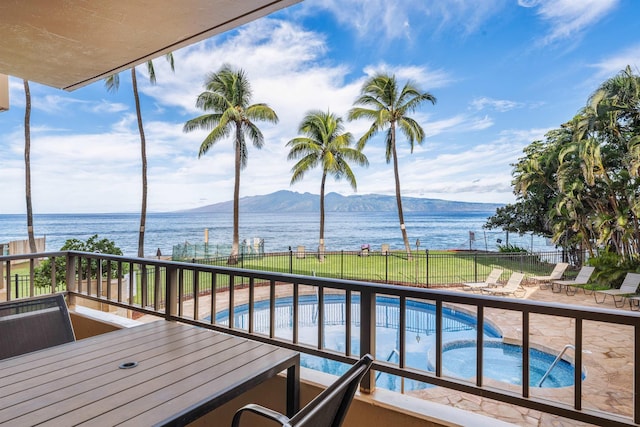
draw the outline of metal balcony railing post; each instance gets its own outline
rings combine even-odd
[[[76,272],[76,257],[67,253],[66,260],[66,271],[65,276],[67,291],[72,292],[77,291]],[[68,300],[69,305],[75,305],[75,298],[72,294]]]
[[[148,305],[148,281],[146,265],[141,263],[139,266],[139,270],[141,278],[141,306],[146,308]]]
[[[429,285],[429,251],[427,248],[425,251],[425,285],[428,289]]]
[[[292,262],[293,257],[293,253],[292,248],[293,247],[289,246],[289,274],[292,274],[292,266],[293,260]]]
[[[389,264],[388,262],[389,256],[389,251],[386,251],[385,254],[385,283],[388,283],[389,279],[388,281]]]
[[[375,356],[375,350],[376,346],[375,342],[376,314],[376,297],[375,293],[369,290],[362,290],[360,297],[361,310],[360,327],[360,358],[366,354],[370,354]],[[360,385],[361,392],[366,393],[372,393],[375,389],[375,373],[371,369],[363,378]]]
[[[474,254],[474,282],[478,282],[478,269],[477,254]]]
[[[6,296],[8,302],[12,299],[11,292],[12,294],[11,287],[12,287],[11,280],[11,262],[7,260],[6,265],[6,276],[3,276],[1,280],[3,280],[3,282],[5,277],[6,277],[6,291],[7,295]]]
[[[56,271],[56,261],[55,257],[51,257],[50,260],[51,270],[51,274],[50,278],[51,282],[51,293],[55,293],[56,291],[57,286]]]
[[[102,273],[103,275],[102,266],[102,259],[98,258],[97,261],[96,283],[96,295],[97,297],[101,297],[102,293]]]
[[[165,271],[166,276],[165,293],[166,291],[165,299],[166,303],[165,308],[165,319],[170,320],[174,317],[178,316],[178,268],[171,266],[173,267],[167,267]]]

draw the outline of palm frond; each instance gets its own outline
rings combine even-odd
[[[113,93],[118,91],[119,87],[120,80],[119,78],[119,74],[113,74],[104,79],[104,82],[106,90]]]
[[[211,130],[215,128],[220,122],[222,114],[216,113],[214,114],[206,114],[187,121],[183,127],[183,132],[187,133],[196,130]]]
[[[220,126],[220,125],[211,130],[211,131],[205,138],[201,145],[199,150],[198,157],[200,157],[208,152],[208,150],[214,146],[217,142],[226,138],[230,135],[231,130],[230,126]]]
[[[260,149],[264,146],[264,137],[262,133],[258,127],[254,123],[249,121],[245,121],[242,126],[245,133],[249,138],[255,148]]]

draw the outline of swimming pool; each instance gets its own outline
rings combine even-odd
[[[485,341],[483,347],[483,376],[500,381],[518,385],[522,385],[522,349],[520,345],[506,343],[500,340],[490,340]],[[447,375],[465,379],[475,378],[476,373],[476,340],[453,341],[443,344],[443,373]],[[529,386],[534,387],[539,386],[540,381],[553,363],[556,356],[540,350],[529,347]],[[574,366],[566,360],[560,360],[553,368],[543,382],[542,387],[551,388],[571,386],[574,382]],[[428,355],[428,366],[432,371],[435,364],[435,350],[430,349]]]
[[[444,307],[443,312],[443,367],[451,376],[466,378],[475,376],[475,347],[459,345],[451,347],[451,343],[476,343],[476,317],[466,312]],[[435,305],[421,301],[406,300],[405,367],[434,372],[433,365],[429,355],[435,347]],[[398,364],[399,332],[399,297],[377,296],[376,301],[376,358]],[[345,327],[346,311],[344,295],[326,294],[324,298],[324,321],[323,348],[345,353]],[[317,295],[304,295],[299,297],[298,310],[298,338],[300,343],[312,346],[318,346],[317,317]],[[290,341],[293,336],[293,297],[276,298],[275,307],[275,337]],[[501,375],[505,363],[517,365],[513,357],[499,357],[489,348],[489,353],[485,353],[485,376],[517,384],[516,375]],[[376,386],[393,390],[412,390],[425,388],[431,385],[382,373],[377,377]],[[301,360],[302,366],[339,375],[349,367],[339,362],[303,354]],[[254,329],[256,333],[269,334],[269,300],[254,303]],[[352,299],[351,350],[354,355],[359,355],[359,296],[354,295]],[[234,324],[236,328],[248,329],[248,305],[244,304],[234,308]],[[499,329],[485,319],[483,335],[486,342],[493,342],[502,337]],[[564,386],[565,380],[558,381],[556,377],[561,370],[556,367],[543,386],[548,387]],[[216,323],[227,324],[227,310],[216,313]],[[474,370],[469,376],[468,369]],[[458,365],[464,370],[459,372]],[[490,366],[498,367],[492,370]]]

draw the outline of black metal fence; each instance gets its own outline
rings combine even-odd
[[[501,280],[507,280],[510,274],[515,271],[523,272],[528,275],[541,275],[548,274],[558,262],[566,262],[568,258],[564,252],[516,253],[508,253],[465,251],[426,251],[414,252],[409,256],[406,252],[394,251],[381,252],[359,251],[318,252],[298,251],[292,249],[287,252],[269,253],[261,255],[241,253],[238,257],[233,259],[228,256],[204,258],[193,258],[184,261],[214,266],[226,266],[235,268],[333,278],[425,287],[437,287],[456,286],[462,283],[483,281],[493,268],[504,269]],[[573,270],[577,271],[587,255],[573,255]],[[572,276],[571,269],[566,275]]]
[[[320,253],[316,252],[302,252],[291,250],[286,252],[262,254],[241,254],[229,264],[229,255],[214,258],[188,259],[190,263],[234,268],[340,279],[404,285],[418,287],[441,287],[458,286],[464,282],[483,282],[494,267],[504,270],[500,281],[506,281],[513,271],[518,271],[530,276],[549,274],[557,262],[565,261],[567,257],[563,252],[519,253],[479,252],[471,251],[429,251],[413,252],[410,257],[404,252],[341,251]],[[132,267],[133,274],[125,275],[124,281],[130,300],[146,305],[164,306],[163,294],[155,295],[153,289],[164,275],[164,271],[144,264]],[[215,282],[212,277],[186,274],[180,278],[182,296],[188,299],[212,293],[212,289],[225,290],[229,283]],[[50,292],[49,286],[36,286],[32,294],[29,275],[12,274],[10,278],[11,293],[15,298]],[[101,266],[103,281],[99,284],[94,273],[88,281],[89,270],[85,271],[80,286],[88,289],[100,287],[105,296],[108,289],[106,272],[112,269],[104,262]],[[565,276],[572,277],[582,264],[574,264]],[[239,281],[234,286],[247,285]]]

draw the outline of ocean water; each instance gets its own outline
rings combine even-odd
[[[467,213],[454,212],[434,214],[410,212],[405,214],[405,222],[412,248],[419,242],[419,250],[450,249],[464,249],[497,250],[497,239],[506,242],[506,234],[498,230],[483,230],[482,226],[493,212]],[[122,250],[125,255],[136,255],[137,249],[139,214],[127,213],[106,214],[34,214],[34,230],[37,237],[46,236],[46,251],[58,251],[66,240],[73,238],[85,240],[95,234],[114,241]],[[174,245],[187,243],[202,244],[205,238],[205,229],[208,229],[209,244],[230,245],[232,237],[232,213],[150,213],[147,217],[145,240],[145,256],[154,256],[159,248],[163,255],[170,255]],[[348,212],[329,212],[325,218],[325,246],[327,251],[359,250],[362,244],[371,244],[371,250],[380,250],[381,244],[389,244],[391,249],[403,249],[403,243],[396,212]],[[306,213],[240,213],[240,240],[246,239],[252,243],[254,238],[264,239],[264,252],[280,252],[302,245],[309,250],[316,250],[319,238],[319,215]],[[26,215],[0,215],[0,243],[27,239],[26,224]],[[531,250],[553,250],[544,239],[525,235],[509,234],[509,243]],[[474,234],[474,239],[470,242],[470,232]]]

